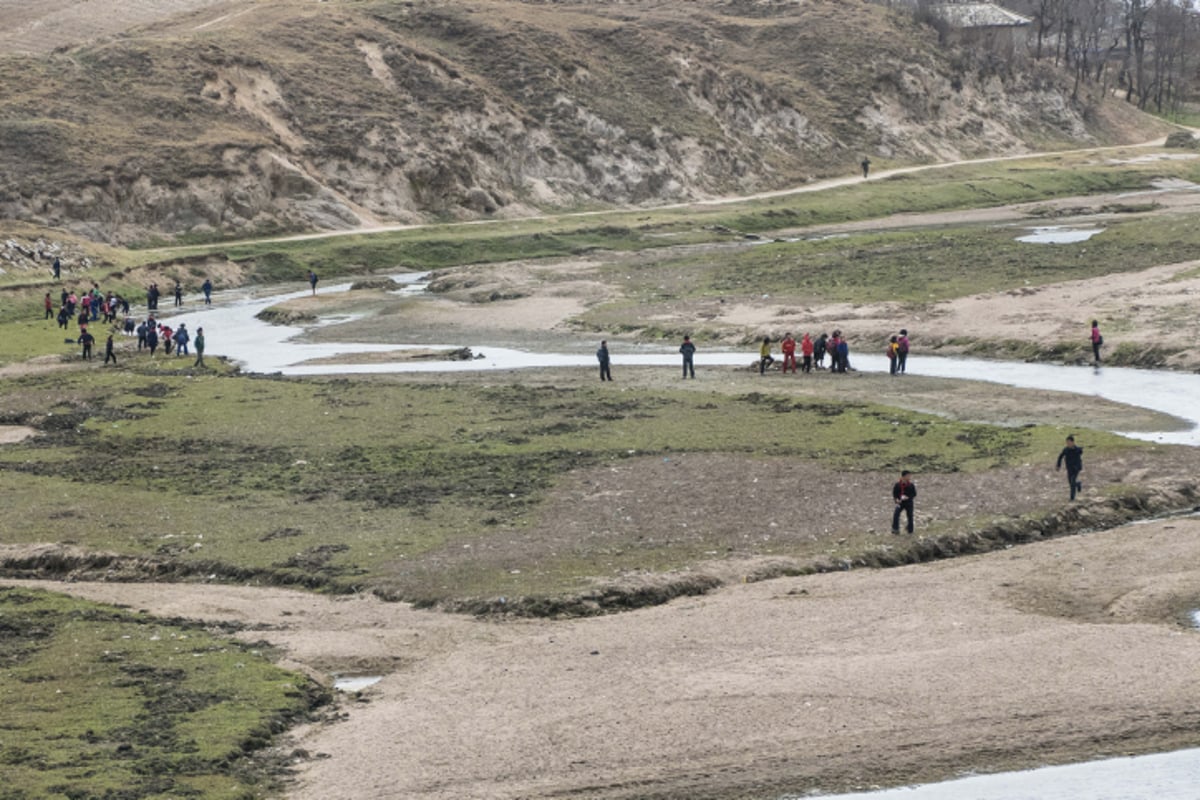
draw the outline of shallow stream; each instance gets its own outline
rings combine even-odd
[[[307,290],[260,298],[246,297],[171,317],[172,323],[185,322],[193,335],[198,327],[205,326],[209,353],[229,356],[251,372],[293,375],[372,374],[403,372],[448,372],[553,367],[595,367],[594,343],[573,352],[534,352],[501,348],[469,342],[452,342],[439,345],[405,345],[344,342],[315,344],[301,341],[304,328],[267,323],[255,318],[260,311],[283,301],[308,295]],[[909,357],[910,374],[989,382],[1023,388],[1058,391],[1100,398],[1161,412],[1185,421],[1186,430],[1125,433],[1130,437],[1166,443],[1200,446],[1200,374],[1107,367],[1102,368],[925,356],[917,352]],[[310,361],[350,354],[395,352],[407,349],[456,349],[466,346],[480,357],[468,360],[399,361],[362,364],[314,364]],[[680,357],[674,348],[614,344],[611,349],[614,372],[624,365],[678,367]],[[748,366],[757,355],[751,351],[700,351],[696,354],[696,366]],[[863,355],[852,352],[850,361],[856,371],[887,372],[887,359],[881,355]],[[401,293],[419,293],[424,275],[412,273],[390,276],[405,287]],[[322,289],[321,293],[349,291],[350,283]]]

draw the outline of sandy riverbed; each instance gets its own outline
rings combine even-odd
[[[1018,767],[1195,745],[1200,633],[1185,627],[1186,612],[1200,603],[1200,520],[1187,518],[1038,543],[992,554],[906,568],[791,578],[728,587],[708,596],[613,616],[566,621],[479,622],[362,597],[330,598],[276,589],[67,583],[55,589],[164,614],[237,621],[253,626],[242,636],[279,645],[290,663],[313,669],[385,673],[361,702],[346,701],[347,719],[299,730],[293,744],[307,752],[288,796],[297,800],[340,798],[749,797],[937,779],[967,771]]]

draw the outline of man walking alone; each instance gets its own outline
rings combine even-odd
[[[1056,463],[1056,471],[1060,471],[1065,461],[1070,491],[1070,500],[1075,501],[1077,491],[1081,490],[1082,486],[1078,479],[1079,474],[1082,470],[1082,448],[1077,446],[1073,435],[1067,435],[1066,440],[1066,445],[1060,453]]]
[[[894,510],[891,529],[893,534],[898,534],[901,513],[905,512],[907,519],[906,533],[912,534],[914,530],[914,500],[917,493],[916,486],[912,483],[910,470],[903,470],[899,480],[893,485]]]
[[[203,357],[205,345],[205,341],[202,326],[197,331],[196,335],[193,341],[193,345],[196,352],[196,359],[193,365],[195,367],[204,367]]]

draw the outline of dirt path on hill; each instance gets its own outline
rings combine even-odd
[[[609,617],[563,621],[478,622],[361,597],[331,598],[276,589],[183,585],[63,584],[49,588],[163,614],[249,624],[242,637],[279,646],[293,667],[385,674],[383,681],[341,704],[345,718],[295,732],[296,774],[287,796],[293,800],[340,798],[709,798],[760,797],[931,780],[958,774],[1168,749],[1200,743],[1193,699],[1200,690],[1200,633],[1184,626],[1185,615],[1200,604],[1200,519],[1185,518],[1046,542],[981,556],[899,569],[821,575],[730,586],[711,595]]]

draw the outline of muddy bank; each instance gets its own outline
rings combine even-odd
[[[932,536],[868,537],[843,554],[806,561],[784,557],[735,558],[703,563],[683,572],[632,575],[615,581],[598,581],[595,589],[577,593],[543,596],[452,597],[415,606],[484,617],[575,617],[612,613],[668,603],[676,598],[707,594],[730,584],[756,582],[781,577],[901,566],[988,552],[1012,546],[1118,527],[1134,521],[1200,511],[1200,483],[1193,481],[1164,482],[1124,492],[1120,496],[1091,498],[1048,513],[1025,515],[981,526],[964,525],[964,530]],[[319,552],[285,570],[251,569],[210,561],[203,562],[92,552],[68,545],[49,544],[26,546],[0,545],[0,577],[26,580],[139,582],[176,581],[237,583],[267,586],[295,586],[346,593],[356,592],[322,570],[324,560]],[[371,592],[385,601],[410,600],[403,591],[382,586]]]

